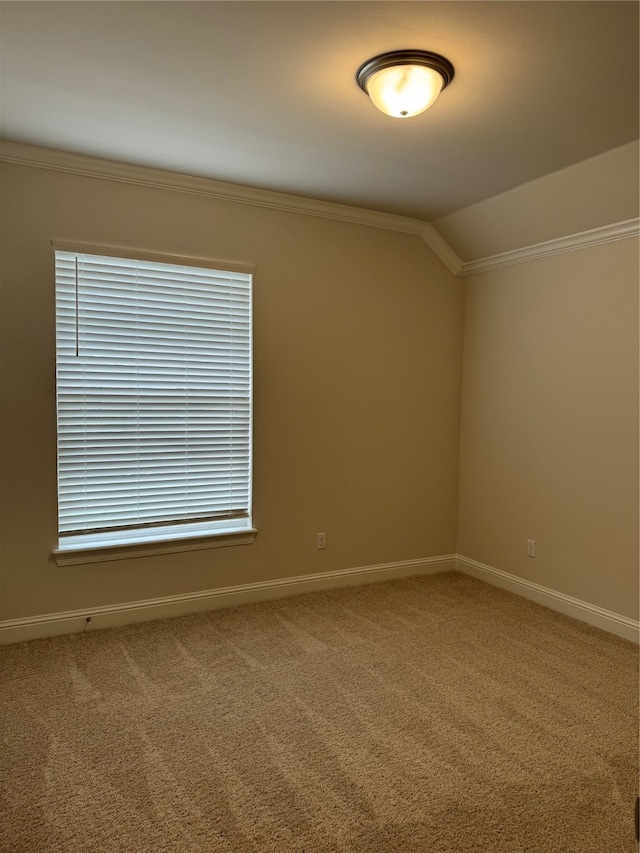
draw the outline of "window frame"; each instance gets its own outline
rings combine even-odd
[[[141,527],[118,532],[97,532],[61,536],[57,523],[58,541],[51,554],[59,566],[70,565],[221,547],[252,543],[257,533],[252,521],[253,453],[253,370],[252,366],[250,385],[249,450],[249,489],[248,518],[200,522],[196,519],[183,525],[159,525],[150,530]],[[118,258],[247,274],[252,276],[250,311],[251,324],[249,350],[251,356],[253,345],[253,303],[254,265],[205,257],[168,254],[111,245],[56,241],[51,241],[54,258],[57,251]],[[56,348],[58,343],[57,317],[54,321]],[[56,369],[56,398],[58,393],[58,378]],[[58,495],[58,479],[56,475],[56,498]],[[58,287],[54,270],[54,288]],[[58,434],[58,418],[56,414],[56,434]],[[58,452],[56,447],[56,465],[58,461]]]

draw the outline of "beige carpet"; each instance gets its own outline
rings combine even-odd
[[[548,853],[627,853],[635,850],[632,815],[638,780],[637,649],[633,645],[467,577],[452,573],[309,595],[160,622],[19,644],[0,649],[2,808],[0,850],[9,853],[306,853],[357,851],[364,853]]]

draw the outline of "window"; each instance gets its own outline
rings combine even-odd
[[[58,561],[70,552],[126,548],[168,542],[177,543],[198,539],[199,546],[251,541],[255,532],[251,526],[251,302],[252,274],[246,269],[213,269],[198,262],[180,263],[182,259],[117,257],[102,249],[99,255],[56,245],[56,355],[58,447]]]

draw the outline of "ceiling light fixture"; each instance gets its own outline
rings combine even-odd
[[[423,112],[433,104],[442,90],[450,83],[454,75],[453,65],[445,58],[437,54],[419,50],[400,50],[379,55],[365,62],[356,72],[356,80],[361,89],[368,94],[376,107],[390,117],[405,118],[417,115]]]

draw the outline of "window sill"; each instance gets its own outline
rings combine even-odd
[[[174,553],[222,547],[250,544],[254,541],[257,531],[254,527],[244,527],[239,529],[223,529],[206,533],[177,536],[160,539],[134,542],[130,541],[122,541],[100,544],[82,544],[83,537],[77,537],[76,541],[70,540],[51,552],[58,566],[76,565]]]

